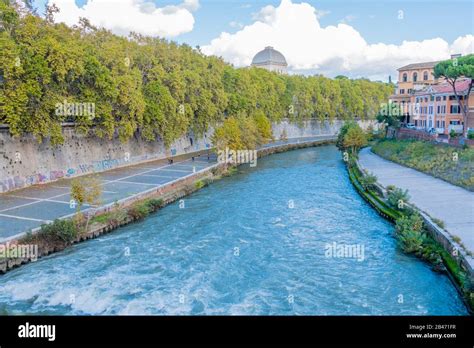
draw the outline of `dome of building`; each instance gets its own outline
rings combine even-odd
[[[286,72],[288,65],[285,58],[282,53],[269,46],[263,50],[257,53],[254,57],[251,65],[267,69],[267,70],[281,72]]]

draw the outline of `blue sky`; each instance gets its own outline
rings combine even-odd
[[[469,0],[452,0],[448,1],[432,0],[365,0],[361,1],[335,0],[242,0],[95,0],[94,6],[82,7],[89,0],[75,0],[76,6],[71,7],[67,0],[53,0],[62,3],[61,17],[56,19],[70,24],[77,23],[78,12],[83,11],[100,23],[119,35],[126,35],[131,30],[144,34],[163,36],[175,41],[193,46],[201,46],[205,54],[214,54],[237,66],[249,65],[253,55],[266,45],[273,45],[285,54],[291,71],[311,74],[316,72],[332,76],[342,73],[352,77],[366,77],[386,80],[388,74],[396,76],[396,68],[407,63],[447,59],[451,53],[470,54],[474,49],[474,2]],[[46,0],[35,0],[39,13],[43,13]],[[151,10],[142,6],[145,1],[154,3]]]
[[[380,42],[398,44],[405,40],[419,40],[440,37],[450,42],[462,35],[473,33],[474,29],[473,15],[474,11],[474,2],[467,0],[430,1],[390,0],[353,1],[345,0],[307,0],[306,2],[313,5],[316,9],[329,12],[320,19],[321,26],[335,25],[345,18],[347,23],[359,31],[368,43],[376,43]],[[224,31],[235,32],[238,28],[231,27],[229,23],[234,22],[244,24],[253,23],[252,14],[267,5],[278,5],[281,0],[255,0],[251,1],[225,0],[200,0],[200,7],[195,13],[195,26],[192,32],[183,34],[173,39],[179,42],[185,42],[193,46],[204,45]],[[179,4],[180,0],[155,0],[154,3],[159,7],[171,4]],[[35,5],[42,13],[46,0],[36,0]],[[404,11],[404,22],[398,20],[398,10]],[[77,4],[81,6],[88,0],[76,0]]]
[[[314,0],[304,1],[318,9],[330,12],[319,19],[322,26],[335,25],[345,18],[349,19],[348,24],[356,28],[369,43],[376,43],[381,42],[398,44],[405,40],[420,40],[437,37],[452,41],[459,36],[474,32],[473,21],[473,2],[465,1],[360,1],[335,0],[312,1]],[[192,45],[202,45],[208,42],[222,31],[236,32],[236,28],[230,27],[229,23],[233,21],[248,24],[252,22],[252,14],[262,7],[269,4],[277,6],[280,1],[268,1],[262,0],[248,1],[202,0],[201,7],[196,13],[196,24],[194,32],[183,34],[179,39]],[[398,10],[404,10],[404,20],[402,24],[398,19]],[[463,6],[467,11],[460,10]]]

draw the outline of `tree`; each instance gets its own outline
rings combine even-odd
[[[387,136],[389,127],[393,127],[398,128],[400,125],[400,120],[402,113],[400,107],[396,104],[390,102],[388,103],[384,103],[380,108],[376,118],[378,122],[384,125],[385,129],[385,136]]]
[[[356,155],[359,149],[367,144],[367,139],[365,133],[361,128],[361,127],[356,124],[349,128],[344,136],[343,144],[345,149],[351,149],[352,155]]]
[[[452,88],[455,96],[460,106],[463,117],[463,135],[465,138],[467,133],[468,113],[468,101],[471,89],[473,88],[474,78],[474,53],[466,56],[443,61],[437,64],[434,68],[434,76],[437,78],[445,78]],[[461,99],[461,97],[456,89],[456,81],[463,77],[470,78],[469,86],[465,98]]]
[[[346,149],[344,142],[345,137],[348,131],[351,127],[355,127],[357,125],[356,123],[352,121],[347,121],[349,122],[345,122],[339,131],[338,136],[336,143],[336,147],[341,151],[345,151]]]
[[[322,122],[331,122],[335,119],[374,118],[377,106],[391,94],[391,85],[362,79],[353,80],[346,78],[331,79],[321,76],[282,75],[259,68],[235,68],[220,58],[206,56],[187,45],[132,33],[129,38],[120,37],[104,29],[94,27],[87,19],[80,18],[78,24],[72,27],[53,21],[58,9],[54,4],[48,7],[45,18],[35,16],[28,12],[22,13],[9,0],[0,0],[0,43],[2,50],[0,57],[0,123],[8,125],[11,136],[33,135],[39,142],[48,137],[54,146],[63,142],[62,122],[73,122],[78,132],[109,139],[118,136],[123,143],[135,136],[148,141],[163,141],[167,147],[191,130],[198,136],[211,127],[218,128],[231,118],[241,133],[246,122],[253,129],[234,138],[236,127],[231,128],[231,134],[224,132],[228,140],[245,139],[245,144],[268,141],[271,137],[271,123],[280,121],[286,117],[299,124],[306,120],[317,119]],[[90,103],[95,105],[94,116],[56,114],[56,105],[65,101],[69,103]],[[253,132],[255,124],[259,133]]]
[[[88,204],[92,206],[99,205],[102,193],[102,189],[100,180],[93,176],[73,179],[71,183],[71,191],[70,195],[75,204],[76,208],[76,212],[78,220],[82,220],[82,216],[81,209],[84,204]],[[87,231],[88,226],[90,218],[90,213],[88,216],[87,223],[85,229]]]
[[[242,142],[241,126],[239,128],[239,123],[237,119],[233,117],[230,117],[223,122],[223,124],[215,129],[212,139],[213,145],[219,150],[224,150],[225,148],[229,148],[233,150],[237,150],[245,148]]]

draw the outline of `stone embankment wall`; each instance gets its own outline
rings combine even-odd
[[[78,134],[72,127],[65,127],[63,131],[65,141],[63,145],[53,147],[47,138],[41,144],[31,136],[14,138],[9,134],[8,129],[0,129],[0,193],[12,191],[33,185],[47,183],[64,178],[68,178],[108,170],[133,164],[196,152],[209,150],[212,146],[211,137],[213,133],[212,128],[202,136],[198,137],[191,133],[177,140],[167,150],[162,141],[147,142],[137,138],[133,138],[126,143],[121,143],[117,137],[111,140]],[[307,121],[300,125],[293,124],[285,120],[280,123],[272,125],[275,139],[280,139],[284,129],[288,139],[294,138],[336,134],[342,125],[342,121],[327,122]],[[360,121],[361,126],[365,128],[372,122],[366,121]]]

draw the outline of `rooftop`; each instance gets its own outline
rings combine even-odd
[[[285,58],[282,53],[281,53],[270,46],[266,46],[265,49],[257,53],[254,57],[252,61],[252,65],[264,65],[271,64],[278,65],[287,66],[287,63]]]
[[[420,91],[415,93],[415,95],[419,95],[440,94],[445,94],[454,93],[452,85],[447,82],[444,82],[439,84],[430,86]],[[459,79],[455,84],[456,90],[459,94],[467,93],[472,79],[466,78],[463,79]]]
[[[433,67],[441,61],[434,61],[432,62],[416,63],[407,65],[397,69],[397,71],[408,70],[421,69],[426,68],[430,69],[431,68],[435,68]]]

